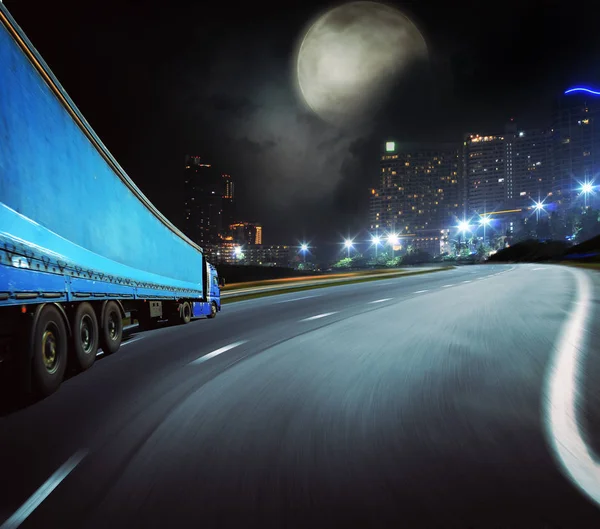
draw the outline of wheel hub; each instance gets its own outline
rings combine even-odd
[[[92,339],[91,322],[89,316],[86,315],[81,321],[80,328],[80,336],[81,342],[83,349],[86,354],[90,352],[92,344]]]
[[[48,372],[52,373],[56,371],[58,364],[57,345],[57,341],[55,335],[51,330],[48,329],[44,331],[42,339],[42,348],[43,358],[44,364]]]
[[[117,338],[117,323],[115,319],[115,314],[111,312],[109,320],[108,325],[109,334],[111,339],[114,340]]]

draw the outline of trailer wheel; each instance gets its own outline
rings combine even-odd
[[[100,345],[105,354],[108,355],[117,352],[120,347],[123,331],[123,325],[121,312],[117,303],[113,301],[110,301],[105,305],[102,317],[102,324],[100,334]]]
[[[62,382],[67,364],[68,344],[68,336],[63,316],[57,308],[51,305],[46,305],[41,309],[31,336],[32,358],[32,380],[35,391],[42,396],[47,396],[55,392]]]
[[[185,324],[189,323],[191,320],[191,312],[192,314],[191,306],[189,302],[185,302],[181,305],[180,314],[180,318],[182,323]]]
[[[72,326],[73,334],[73,360],[78,371],[83,371],[91,367],[96,359],[96,355],[99,345],[99,328],[97,318],[95,312],[89,303],[85,302],[79,304],[74,314]]]
[[[216,302],[212,301],[214,302],[211,302],[210,310],[211,308],[209,315],[208,313],[207,318],[211,319],[216,317],[217,313],[217,307]]]

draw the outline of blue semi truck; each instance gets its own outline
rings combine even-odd
[[[142,328],[151,328],[156,321],[165,319],[187,323],[194,317],[206,316],[213,319],[220,310],[220,282],[215,267],[206,261],[203,251],[164,217],[139,190],[102,143],[5,7],[0,2],[0,366],[18,370],[26,387],[42,395],[51,394],[60,386],[68,366],[80,371],[91,368],[100,347],[106,354],[115,353],[120,347],[126,313],[137,320]]]

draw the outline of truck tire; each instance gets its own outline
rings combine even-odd
[[[99,345],[99,327],[96,315],[90,303],[85,302],[79,304],[76,309],[73,318],[72,327],[73,353],[72,357],[76,370],[80,372],[89,369],[93,364],[95,360]]]
[[[63,317],[59,310],[53,305],[45,305],[40,311],[31,333],[32,363],[32,382],[34,391],[39,395],[44,397],[56,392],[63,380],[67,363],[68,347],[68,335]]]
[[[102,318],[102,323],[100,331],[100,345],[105,354],[108,355],[117,352],[120,347],[123,333],[123,325],[121,311],[117,303],[113,301],[109,301],[104,308]]]
[[[180,312],[180,319],[181,323],[186,324],[190,322],[192,314],[192,310],[191,306],[189,302],[185,302],[181,305]]]
[[[212,301],[214,302],[211,302],[211,308],[210,306],[211,311],[210,312],[207,316],[208,319],[211,319],[216,317],[218,309],[217,308],[216,302]]]

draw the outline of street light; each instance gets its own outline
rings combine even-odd
[[[536,213],[536,220],[539,225],[539,219],[541,210],[542,211],[544,211],[545,205],[542,201],[539,201],[534,204],[534,209]]]
[[[581,192],[584,196],[584,202],[586,209],[587,207],[587,197],[588,195],[593,193],[594,189],[593,183],[589,182],[586,182],[582,184],[581,188]]]
[[[462,236],[465,236],[465,240],[466,238],[466,232],[468,231],[470,232],[472,227],[468,221],[464,220],[460,221],[458,225],[459,239],[459,251],[462,244],[461,242]]]
[[[479,222],[482,227],[483,225],[483,244],[485,248],[486,240],[486,226],[487,226],[491,224],[491,218],[488,216],[482,216]]]
[[[471,227],[470,222],[462,220],[464,221],[460,221],[458,225],[458,231],[462,233],[464,233],[467,231],[471,231]]]
[[[348,252],[348,258],[350,258],[350,251],[352,247],[353,249],[353,242],[351,239],[347,239],[344,241],[344,245]]]
[[[399,243],[399,238],[397,234],[390,234],[387,239],[387,240],[390,245],[392,249],[392,258],[395,258],[395,248]]]
[[[235,258],[240,259],[242,255],[242,249],[240,246],[236,246],[234,249]]]
[[[304,262],[306,262],[306,252],[307,252],[309,248],[308,244],[304,243],[302,243],[300,247],[301,251],[303,254]]]
[[[373,236],[372,237],[372,244],[375,248],[375,259],[377,259],[378,247],[381,243],[381,237],[377,236],[379,235],[375,235]]]

